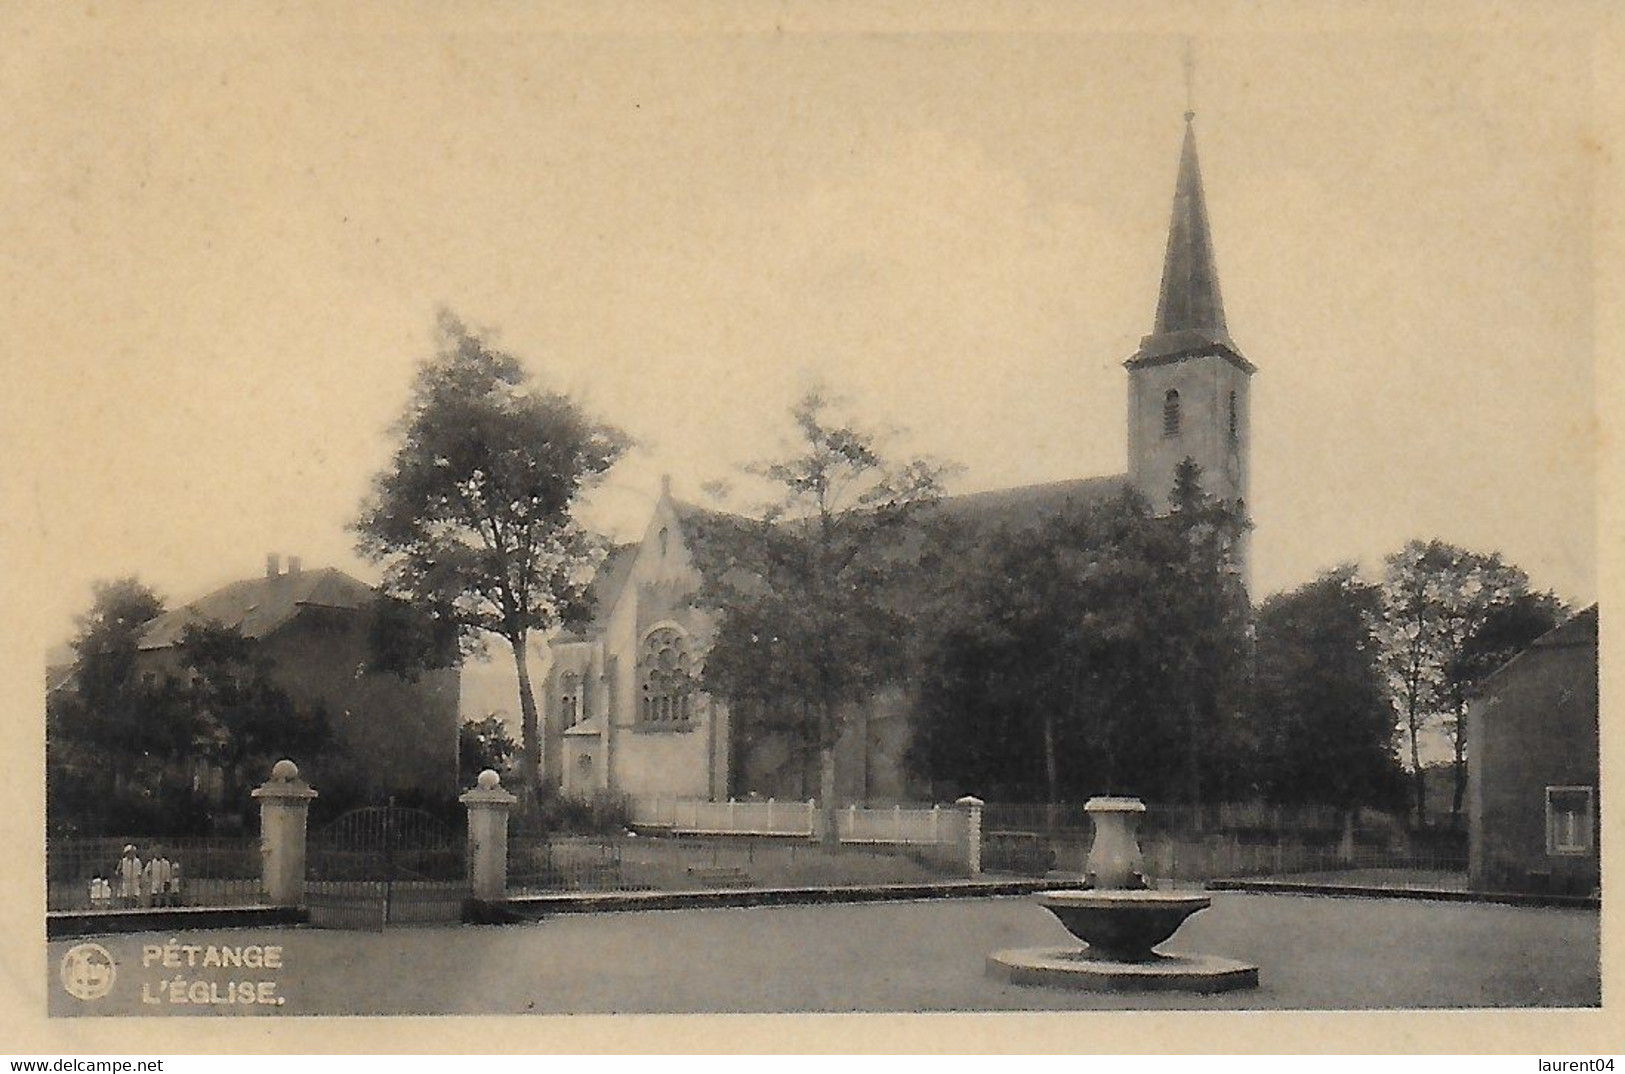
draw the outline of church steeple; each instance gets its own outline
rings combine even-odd
[[[1203,350],[1222,349],[1239,365],[1247,364],[1228,333],[1198,159],[1192,111],[1188,110],[1164,261],[1164,266],[1153,332],[1144,338],[1133,362],[1154,361]]]
[[[1211,232],[1198,161],[1192,111],[1188,107],[1154,328],[1126,363],[1129,373],[1129,476],[1157,510],[1167,510],[1179,465],[1188,458],[1201,467],[1203,489],[1223,501],[1246,503],[1249,491],[1250,381],[1255,370],[1230,337],[1220,292]]]
[[[1192,112],[1187,112],[1185,129],[1164,264],[1154,334],[1187,331],[1201,332],[1217,341],[1227,336],[1226,326],[1200,172]]]

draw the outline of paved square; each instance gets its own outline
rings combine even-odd
[[[391,1014],[857,1012],[1096,1009],[1355,1009],[1507,1006],[1574,1007],[1600,1004],[1598,912],[1417,901],[1217,893],[1212,907],[1190,919],[1167,948],[1239,958],[1261,966],[1259,989],[1216,996],[1084,994],[998,983],[985,975],[985,958],[993,949],[1069,943],[1067,932],[1040,907],[1023,898],[561,915],[531,925],[394,929],[372,934],[297,928],[97,937],[116,962],[117,978],[109,995],[88,1001],[72,998],[55,978],[72,940],[51,943],[51,1014]],[[255,971],[142,966],[143,946],[280,944],[280,968]],[[240,980],[273,981],[282,1006],[224,1002]],[[219,982],[214,1001],[171,1003],[176,978]]]

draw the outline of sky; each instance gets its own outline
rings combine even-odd
[[[681,497],[781,448],[791,402],[815,380],[848,398],[860,420],[907,429],[897,446],[959,464],[953,492],[1125,471],[1125,360],[1152,326],[1186,102],[1181,29],[935,32],[557,32],[524,17],[383,22],[162,17],[118,10],[17,40],[0,74],[9,119],[0,128],[7,381],[3,486],[13,562],[37,580],[37,626],[48,642],[67,638],[95,579],[137,574],[175,605],[262,568],[269,551],[375,578],[346,527],[393,447],[392,432],[443,307],[488,330],[547,387],[565,390],[639,441],[589,507],[592,522],[621,538],[639,533],[665,473]],[[1596,599],[1593,226],[1596,154],[1589,38],[1556,22],[1513,32],[1349,27],[1307,33],[1204,29],[1195,36],[1195,122],[1229,329],[1258,372],[1253,384],[1253,573],[1258,597],[1290,588],[1343,561],[1368,569],[1415,536],[1500,552],[1571,602]]]

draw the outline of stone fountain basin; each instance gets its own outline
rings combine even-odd
[[[1058,918],[1071,934],[1088,945],[1087,956],[1125,962],[1140,962],[1155,958],[1152,949],[1172,936],[1189,916],[1212,905],[1208,895],[1146,890],[1086,890],[1047,893],[1039,896],[1037,901]]]

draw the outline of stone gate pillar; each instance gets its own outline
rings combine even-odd
[[[310,801],[318,795],[300,776],[297,765],[291,760],[283,759],[276,762],[266,783],[251,792],[251,796],[260,802],[260,845],[262,860],[262,887],[269,902],[280,906],[296,906],[303,903],[305,888],[307,819]]]
[[[955,804],[964,810],[964,835],[963,860],[971,877],[977,877],[981,872],[981,839],[983,800],[967,795],[957,800]]]
[[[485,902],[497,902],[506,898],[508,814],[518,798],[500,786],[500,775],[493,770],[487,768],[478,775],[476,787],[458,797],[468,810],[467,847],[470,881],[473,898]]]

